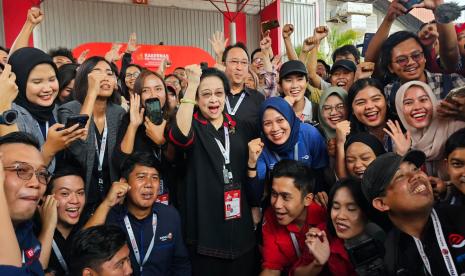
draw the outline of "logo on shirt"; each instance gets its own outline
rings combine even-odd
[[[307,160],[309,159],[309,155],[306,155],[302,157],[302,159]]]
[[[162,236],[159,238],[161,242],[162,241],[172,240],[173,236],[174,235],[170,232],[171,233],[166,234],[168,235]]]
[[[465,246],[465,239],[462,235],[456,234],[450,234],[448,238],[449,242],[453,248],[461,248]]]

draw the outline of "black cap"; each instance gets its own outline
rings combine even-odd
[[[292,60],[285,62],[281,67],[279,73],[279,80],[281,80],[285,77],[291,74],[303,74],[307,76],[308,72],[305,66],[301,61],[297,60]]]
[[[339,68],[344,68],[352,72],[356,72],[357,68],[354,62],[350,60],[343,59],[335,62],[331,68],[330,74],[334,73],[335,70]]]
[[[364,173],[362,180],[362,190],[367,200],[371,203],[373,199],[381,195],[389,185],[391,183],[392,179],[399,168],[402,162],[407,161],[412,163],[419,168],[426,162],[426,156],[423,152],[416,150],[411,150],[403,157],[392,152],[385,153],[377,157],[367,168]]]

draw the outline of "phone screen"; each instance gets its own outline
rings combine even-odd
[[[84,128],[86,125],[89,117],[87,116],[89,115],[77,115],[75,116],[70,116],[67,120],[65,127],[66,128],[72,127],[73,125],[78,124],[79,124],[78,130],[80,128]]]
[[[423,0],[409,0],[405,2],[403,1],[398,2],[400,3],[409,11],[411,10],[413,5],[423,2]]]
[[[146,115],[150,120],[153,124],[159,125],[161,124],[163,120],[161,106],[159,99],[153,98],[154,99],[150,99],[146,100],[145,105],[145,110]]]

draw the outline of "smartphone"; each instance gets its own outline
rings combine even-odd
[[[161,106],[159,99],[155,98],[150,98],[152,99],[147,99],[145,102],[145,114],[149,119],[150,121],[156,125],[160,125],[161,124],[163,120],[163,116]]]
[[[89,116],[85,114],[81,114],[79,115],[74,115],[69,117],[66,122],[65,127],[66,128],[68,128],[74,126],[75,124],[79,124],[78,129],[86,128],[85,127],[89,118]]]
[[[271,30],[279,27],[280,25],[278,20],[269,20],[261,23],[262,31],[264,33],[269,30]]]
[[[422,0],[400,0],[399,3],[401,3],[408,11],[406,12],[409,12],[412,8],[413,5],[418,4],[424,1]]]
[[[450,90],[450,91],[447,95],[445,99],[446,101],[450,101],[451,103],[453,97],[465,97],[465,86],[463,86]]]
[[[364,40],[362,46],[363,47],[362,50],[362,56],[365,57],[366,49],[367,51],[368,46],[375,34],[376,33],[365,33],[364,38]]]

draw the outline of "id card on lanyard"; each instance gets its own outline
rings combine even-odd
[[[102,137],[100,145],[100,150],[99,148],[97,140],[97,136],[95,133],[95,144],[96,152],[98,159],[98,168],[97,166],[98,172],[98,185],[99,190],[103,195],[104,190],[103,171],[102,173],[103,164],[105,153],[106,148],[108,131],[106,117],[104,123],[104,128]]]
[[[143,267],[147,261],[153,249],[155,240],[157,225],[157,216],[154,212],[152,215],[152,221],[153,235],[151,241],[142,261],[141,263],[141,255],[139,250],[137,244],[133,230],[131,224],[127,215],[124,217],[124,220],[125,226],[129,236],[131,245],[137,262],[138,263],[140,268],[140,272],[142,273],[143,269]]]
[[[244,93],[243,91],[242,94],[239,99],[234,108],[231,108],[231,106],[228,98],[227,96],[225,100],[226,102],[226,107],[229,115],[235,115],[237,111],[240,106],[246,95],[245,91]]]
[[[230,144],[229,131],[227,127],[223,127],[224,131],[225,141],[225,147],[216,137],[215,140],[224,158],[223,171],[222,173],[224,185],[224,216],[225,220],[237,219],[241,217],[241,192],[239,184],[234,183],[233,179],[234,180],[231,168],[230,159]]]
[[[431,215],[431,217],[435,233],[436,238],[445,264],[450,276],[457,276],[458,273],[455,267],[452,256],[445,240],[444,236],[439,219],[435,210],[433,208]],[[425,251],[424,250],[422,242],[418,238],[411,236],[414,240],[417,247],[419,253],[426,269],[428,271],[429,275],[433,275],[432,272],[430,263]]]
[[[69,274],[69,270],[66,262],[59,248],[54,239],[52,241],[52,248],[57,258],[60,265],[65,272],[66,276],[67,275]]]

